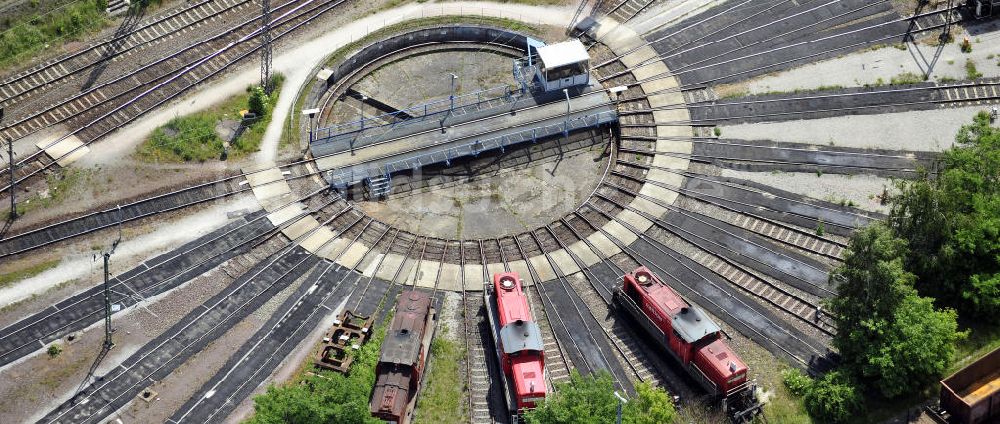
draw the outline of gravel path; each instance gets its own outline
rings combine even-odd
[[[921,151],[942,151],[951,146],[957,132],[961,126],[970,123],[977,112],[984,110],[982,106],[960,108],[905,112],[891,114],[847,116],[810,120],[803,120],[769,123],[740,124],[722,127],[723,137],[751,140],[758,139],[768,139],[780,142],[795,142],[863,148],[879,148]]]
[[[880,204],[875,197],[883,193],[883,190],[888,189],[893,192],[893,184],[890,179],[869,175],[857,175],[851,176],[835,174],[795,173],[778,172],[774,173],[751,172],[723,169],[721,175],[725,177],[739,178],[779,188],[795,193],[837,203],[844,201],[851,202],[860,209],[884,213],[888,213],[888,206]]]
[[[248,196],[241,196],[222,201],[195,214],[172,221],[161,223],[155,231],[132,238],[126,238],[120,243],[112,260],[112,273],[119,273],[131,268],[145,259],[164,252],[173,247],[203,235],[225,224],[228,212],[256,208],[257,204],[253,198]],[[88,253],[81,253],[77,255],[64,257],[59,265],[32,277],[0,289],[0,306],[5,306],[44,292],[65,282],[79,278],[83,278],[98,281],[102,274],[101,265]],[[109,238],[107,244],[114,240]]]
[[[752,80],[745,85],[752,95],[774,91],[790,91],[836,85],[847,87],[854,87],[877,83],[880,79],[887,84],[895,77],[907,72],[922,76],[929,71],[932,80],[938,80],[943,77],[958,79],[967,79],[966,61],[971,60],[984,77],[1000,77],[1000,21],[975,25],[970,30],[975,36],[965,31],[955,31],[955,41],[940,48],[923,43],[907,43],[903,49],[895,46],[857,52],[833,59],[805,65],[791,70]],[[961,52],[960,41],[967,36],[972,43],[973,51],[968,54]]]

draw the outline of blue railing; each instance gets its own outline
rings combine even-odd
[[[505,84],[496,87],[471,93],[455,96],[453,108],[451,98],[444,98],[390,113],[382,114],[353,121],[313,130],[312,144],[321,144],[337,136],[363,131],[376,131],[386,129],[390,130],[417,122],[422,122],[430,117],[450,112],[457,117],[486,104],[493,104],[496,100],[511,101],[515,94],[521,94],[522,90],[514,86]]]
[[[376,176],[388,176],[397,172],[411,170],[438,163],[450,164],[452,159],[467,156],[476,156],[484,152],[498,149],[502,150],[507,146],[559,134],[563,134],[585,128],[595,127],[618,120],[616,111],[609,110],[548,125],[535,127],[499,136],[465,142],[448,148],[390,162],[380,165],[371,163],[355,165],[344,169],[327,171],[328,180],[333,187],[341,189]]]

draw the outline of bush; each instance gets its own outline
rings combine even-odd
[[[52,358],[54,358],[58,356],[62,352],[62,348],[58,345],[54,344],[48,347],[47,352],[48,356]]]
[[[249,111],[255,114],[258,118],[263,117],[267,113],[269,101],[269,97],[260,86],[255,86],[250,89],[250,94],[248,102],[248,107]]]
[[[797,369],[786,369],[781,373],[784,384],[794,396],[803,396],[813,387],[813,380],[809,377],[801,373],[801,371]]]
[[[381,344],[385,334],[384,324],[359,351],[348,375],[324,370],[312,375],[299,379],[297,383],[284,386],[270,386],[265,393],[254,397],[255,415],[245,422],[252,424],[311,424],[315,423],[348,424],[379,424],[381,421],[371,417],[368,406],[369,396],[375,381],[375,366],[378,360]]]
[[[549,395],[544,402],[535,409],[524,414],[525,422],[532,424],[603,424],[616,422],[618,400],[614,395],[615,387],[611,376],[605,371],[582,377],[577,370],[572,370],[569,382],[557,384],[555,392]],[[623,408],[623,423],[634,424],[666,424],[674,421],[676,412],[668,394],[661,389],[652,387],[642,382],[636,388],[636,396],[630,398]]]
[[[656,388],[645,382],[640,382],[636,387],[636,396],[632,398],[628,401],[623,409],[623,423],[640,424],[664,424],[674,422],[676,418],[677,414],[670,395],[664,389]]]
[[[858,415],[862,413],[864,409],[863,399],[859,389],[842,377],[839,372],[834,371],[827,374],[822,378],[813,383],[804,397],[805,406],[811,417],[820,422],[835,424],[855,422]]]
[[[838,332],[833,342],[841,353],[843,368],[849,374],[863,380],[889,398],[915,391],[936,380],[951,362],[956,342],[964,336],[957,329],[956,315],[953,310],[936,310],[929,298],[919,297],[912,286],[915,276],[904,268],[904,259],[910,256],[906,241],[895,237],[887,226],[876,224],[857,232],[852,237],[843,264],[830,276],[838,283],[836,296],[830,300],[830,305],[838,324]]]

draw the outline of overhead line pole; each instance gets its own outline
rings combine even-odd
[[[271,83],[272,47],[272,41],[270,31],[271,24],[270,7],[269,0],[261,0],[262,8],[262,30],[261,35],[262,39],[261,58],[261,80],[260,85],[267,95],[271,94],[273,87]]]
[[[122,221],[121,208],[119,204],[118,209],[118,238],[113,243],[110,250],[103,253],[104,277],[104,292],[105,314],[105,339],[103,345],[104,349],[111,349],[114,344],[112,340],[112,336],[113,330],[111,324],[112,307],[111,300],[110,282],[109,261],[117,246],[122,238]]]
[[[18,215],[16,208],[15,191],[15,163],[13,149],[13,141],[5,138],[8,146],[9,174],[10,180],[9,190],[10,204],[9,220],[13,220],[16,219]],[[4,115],[4,108],[0,108],[0,122],[2,122]]]

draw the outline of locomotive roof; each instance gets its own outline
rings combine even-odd
[[[699,308],[692,306],[667,284],[646,268],[638,269],[634,278],[639,278],[643,275],[650,277],[651,281],[647,284],[640,284],[641,289],[647,292],[650,298],[667,314],[671,317],[671,326],[681,337],[686,343],[693,343],[710,334],[720,331],[719,327]]]
[[[686,343],[693,343],[710,334],[719,332],[720,328],[708,317],[704,313],[700,308],[685,307],[672,316],[672,327],[682,338]]]
[[[540,329],[537,323],[518,320],[507,325],[500,329],[500,334],[501,342],[504,352],[508,354],[526,350],[531,350],[540,351],[544,350]]]
[[[404,365],[411,365],[417,362],[425,328],[427,315],[430,307],[430,299],[427,294],[415,291],[409,291],[400,294],[393,320],[384,340],[380,358],[380,362],[393,363]]]

